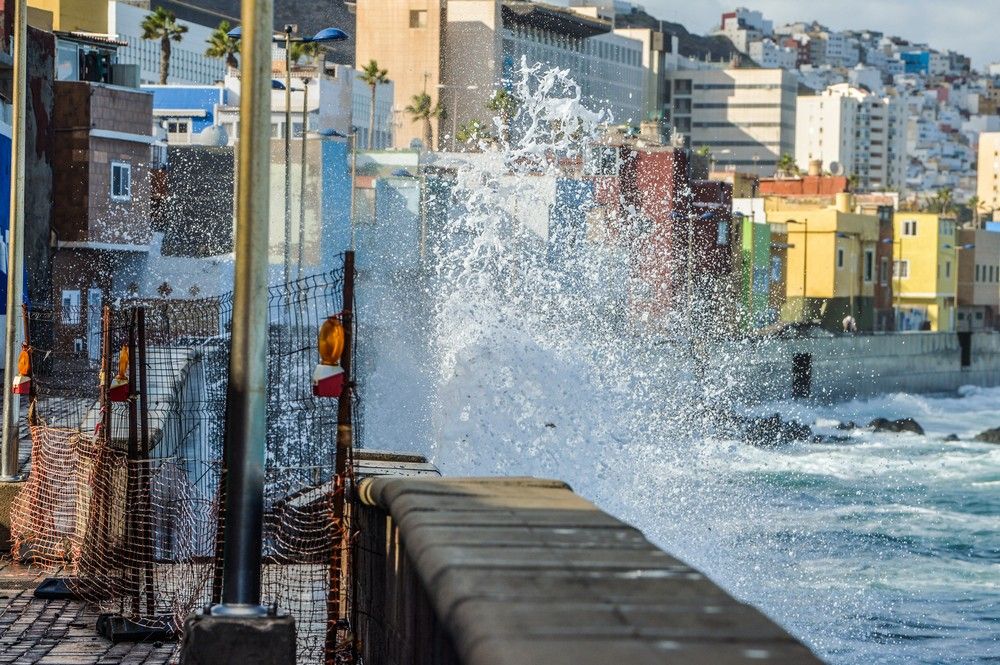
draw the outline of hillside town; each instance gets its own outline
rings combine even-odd
[[[562,169],[573,206],[557,201],[540,227],[539,243],[556,243],[556,228],[621,223],[626,213],[644,217],[662,250],[693,266],[668,274],[647,264],[655,257],[615,250],[622,271],[646,286],[619,294],[624,309],[665,312],[678,302],[678,276],[694,271],[730,317],[734,334],[814,323],[833,331],[979,330],[1000,327],[1000,160],[1000,63],[976,72],[967,57],[873,29],[839,31],[808,21],[776,26],[760,12],[740,7],[721,14],[717,28],[703,37],[622,0],[571,0],[566,7],[525,0],[361,1],[353,5],[346,31],[354,48],[331,50],[293,25],[274,34],[272,102],[273,178],[287,187],[272,187],[272,213],[286,224],[271,226],[271,257],[275,280],[325,270],[348,236],[370,223],[415,224],[414,202],[427,197],[409,190],[449,186],[442,155],[472,156],[512,137],[513,79],[522,62],[563,69],[578,84],[582,105],[607,112],[604,138]],[[186,298],[214,293],[231,279],[234,147],[239,130],[240,71],[237,20],[191,3],[108,0],[30,0],[28,57],[27,262],[30,299],[61,304],[79,352],[86,353],[98,335],[86,312],[107,296]],[[400,211],[379,203],[402,192],[407,203]],[[4,44],[10,49],[10,15],[5,12]],[[678,178],[643,177],[672,169]],[[8,156],[10,124],[0,139]]]

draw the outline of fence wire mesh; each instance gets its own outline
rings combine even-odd
[[[69,313],[59,308],[37,308],[27,313],[34,373],[30,408],[31,474],[12,510],[12,532],[17,556],[44,566],[61,567],[70,574],[67,584],[81,598],[142,625],[181,631],[185,617],[199,607],[219,602],[221,590],[221,535],[225,525],[223,447],[232,306],[229,295],[212,299],[131,301]],[[343,311],[343,269],[269,289],[267,446],[262,601],[291,613],[296,620],[299,663],[328,662],[329,631],[339,617],[329,616],[333,554],[342,544],[340,525],[333,519],[337,400],[312,395],[312,373],[317,361],[316,340],[321,323]],[[126,399],[118,402],[108,386],[118,377],[121,349],[128,351]]]

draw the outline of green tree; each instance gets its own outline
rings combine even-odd
[[[971,211],[973,222],[975,228],[980,228],[981,215],[980,215],[982,204],[980,199],[977,195],[973,195],[969,199],[967,204]]]
[[[466,144],[472,144],[491,138],[486,125],[478,120],[473,119],[459,126],[456,135],[458,142]]]
[[[159,83],[163,85],[167,84],[169,72],[171,53],[171,41],[180,42],[188,30],[187,26],[178,24],[174,12],[166,10],[161,6],[157,6],[153,12],[145,16],[141,24],[143,40],[160,40],[160,70]]]
[[[954,204],[953,193],[950,188],[945,187],[940,189],[935,193],[933,201],[934,211],[944,214],[948,214],[951,210]]]
[[[375,123],[375,111],[376,95],[377,85],[389,83],[388,70],[380,68],[376,60],[372,59],[361,71],[360,78],[370,89],[370,110],[368,141],[368,150],[372,150],[374,145]]]
[[[795,176],[801,173],[796,163],[795,157],[788,153],[786,153],[781,155],[777,163],[777,173],[788,176]]]
[[[500,121],[500,139],[505,144],[510,142],[510,131],[513,120],[520,105],[520,100],[514,95],[505,89],[496,89],[485,105],[488,111],[493,112]]]
[[[239,65],[236,55],[239,51],[239,39],[229,36],[231,25],[228,21],[222,20],[206,42],[208,45],[204,54],[209,57],[220,58],[225,58],[226,64],[230,69],[237,69]]]
[[[310,61],[314,61],[320,53],[320,44],[317,42],[298,42],[292,41],[289,46],[289,58],[292,64],[296,64],[303,59]]]
[[[414,122],[420,121],[423,123],[422,132],[422,139],[426,150],[433,150],[433,132],[431,120],[434,118],[443,118],[445,114],[439,102],[435,104],[426,92],[422,92],[412,97],[412,103],[405,108],[405,112],[409,114]]]

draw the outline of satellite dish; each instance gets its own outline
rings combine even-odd
[[[829,171],[832,175],[837,176],[842,175],[843,171],[843,167],[840,163],[836,161],[832,161],[829,166]]]

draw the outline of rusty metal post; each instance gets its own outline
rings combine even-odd
[[[143,462],[140,477],[140,487],[143,499],[143,509],[148,518],[152,518],[149,474],[145,465],[149,463],[151,452],[149,442],[149,427],[148,366],[145,306],[139,306],[135,311],[136,353],[132,361],[138,377],[139,417],[139,431],[138,452]],[[140,535],[140,541],[146,553],[143,563],[143,572],[145,576],[145,599],[147,615],[154,616],[155,605],[153,559],[154,555],[151,530],[148,522],[143,522]]]
[[[346,251],[344,257],[343,298],[341,320],[344,330],[344,347],[340,363],[344,373],[344,386],[338,401],[338,425],[336,437],[334,492],[333,501],[333,516],[336,532],[330,564],[330,588],[327,601],[327,615],[326,662],[332,665],[337,641],[338,622],[343,616],[341,599],[344,594],[343,583],[344,552],[349,538],[349,529],[346,523],[345,497],[348,474],[348,462],[353,443],[352,396],[353,315],[355,260],[354,251]]]

